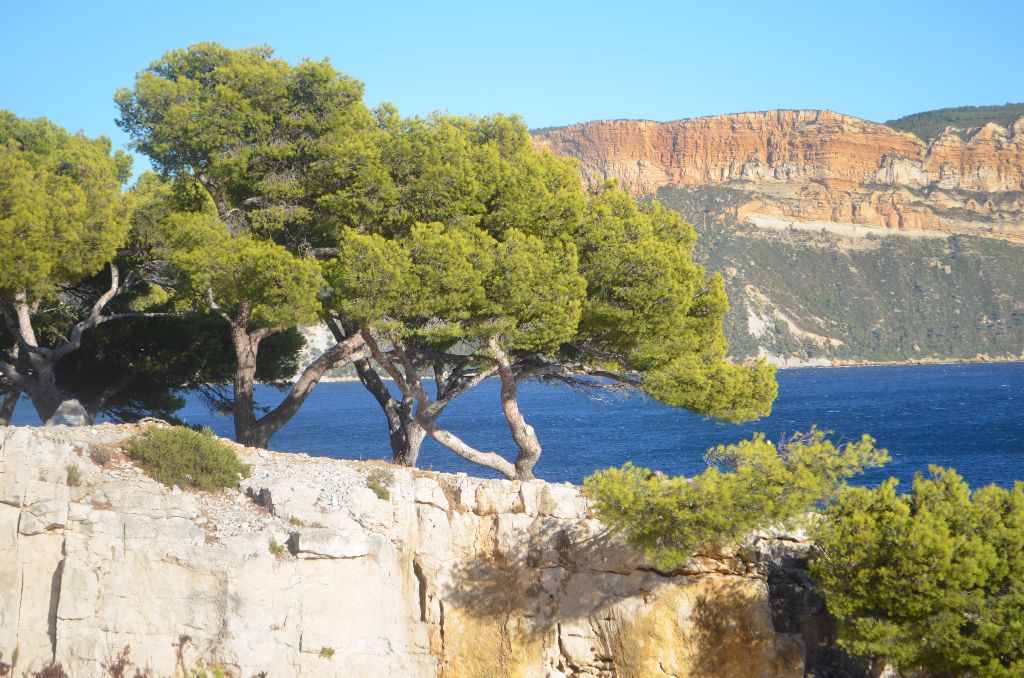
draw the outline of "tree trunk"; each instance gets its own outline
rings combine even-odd
[[[113,382],[93,397],[84,405],[91,425],[96,418],[113,398],[130,385],[138,378],[138,375],[131,372],[124,372]]]
[[[344,366],[366,354],[367,350],[362,335],[357,335],[337,343],[308,365],[298,377],[287,395],[274,409],[255,421],[253,432],[254,446],[267,447],[270,438],[286,424],[297,412],[327,371],[332,368]]]
[[[31,358],[31,362],[34,373],[29,379],[29,384],[28,394],[35,410],[41,422],[46,423],[55,413],[60,405],[64,400],[56,386],[52,361],[47,355],[33,354]]]
[[[0,426],[4,426],[9,425],[21,394],[19,389],[13,387],[4,394],[2,402],[0,402]]]
[[[427,433],[417,422],[415,416],[415,400],[410,396],[405,396],[401,403],[394,397],[368,359],[362,358],[353,363],[361,383],[379,404],[387,420],[393,463],[409,467],[416,467],[419,451]],[[344,331],[335,320],[329,320],[327,324],[335,339],[340,342],[356,335],[356,330]]]
[[[24,383],[18,384],[29,396],[39,418],[44,423],[52,417],[63,400],[55,382],[54,370],[57,359],[53,351],[40,347],[32,323],[32,315],[36,305],[30,304],[25,293],[19,293],[14,304],[16,323],[9,328],[15,333],[18,343],[18,349],[16,370]]]
[[[262,336],[258,335],[254,336],[247,331],[244,323],[233,323],[231,330],[232,341],[236,356],[233,415],[236,441],[250,447],[262,447],[266,445],[267,440],[261,440],[257,434],[254,407],[254,389],[258,349]]]
[[[367,359],[355,361],[355,367],[361,383],[374,397],[384,412],[388,425],[393,463],[414,468],[417,463],[419,451],[427,432],[415,420],[415,399],[406,395],[401,402],[395,399]]]
[[[495,354],[501,386],[502,409],[511,435],[518,449],[518,453],[515,461],[516,479],[523,480],[530,480],[534,478],[533,469],[540,457],[542,449],[533,427],[527,423],[518,407],[517,396],[518,383],[507,356],[495,340],[491,340],[491,347]]]
[[[250,447],[266,448],[271,437],[283,427],[297,412],[327,370],[344,365],[365,356],[367,352],[362,335],[357,335],[339,342],[322,354],[299,375],[288,394],[276,407],[261,418],[256,418],[254,392],[259,343],[274,332],[266,328],[248,331],[247,327],[250,314],[244,306],[235,318],[230,320],[232,340],[236,355],[236,363],[234,387],[234,420],[236,441]]]
[[[413,415],[402,406],[398,426],[393,428],[389,418],[389,433],[394,463],[410,467],[416,467],[421,445],[427,434],[426,430],[417,423]]]

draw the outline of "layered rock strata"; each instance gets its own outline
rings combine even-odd
[[[607,535],[589,513],[586,498],[572,485],[509,482],[396,468],[387,500],[367,488],[366,475],[375,465],[241,449],[253,472],[239,490],[197,494],[163,487],[137,470],[120,451],[134,427],[106,425],[79,429],[0,429],[0,662],[15,659],[17,676],[55,660],[71,676],[107,676],[120,656],[158,676],[219,664],[232,676],[718,676],[775,677],[804,675],[807,625],[780,611],[779,595],[769,593],[769,564],[806,547],[792,540],[761,537],[748,557],[730,553],[696,557],[674,573],[657,572],[638,554]]]
[[[579,160],[584,181],[590,188],[614,178],[637,195],[651,194],[664,185],[727,185],[750,193],[748,200],[735,211],[741,221],[750,215],[782,217],[800,220],[872,225],[895,229],[974,233],[1018,240],[1024,239],[1024,117],[1007,128],[992,123],[975,130],[948,129],[927,144],[912,134],[830,111],[775,110],[660,122],[629,120],[592,122],[542,131],[535,135],[536,143]]]

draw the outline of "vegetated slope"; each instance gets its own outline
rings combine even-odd
[[[1009,127],[1024,114],[1024,103],[1008,104],[1003,105],[985,106],[965,106],[932,110],[909,115],[884,122],[888,126],[901,131],[911,132],[926,142],[942,133],[946,127],[953,127],[962,130],[978,129],[988,123],[994,123],[1004,127]]]
[[[988,238],[959,235],[942,238],[877,237],[845,238],[825,232],[760,229],[736,222],[734,209],[749,198],[743,191],[721,186],[661,187],[656,198],[682,213],[699,230],[698,257],[705,266],[724,273],[732,309],[725,322],[734,357],[768,354],[804,359],[891,360],[1016,356],[1024,350],[1024,246]]]

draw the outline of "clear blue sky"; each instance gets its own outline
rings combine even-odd
[[[113,92],[167,50],[210,39],[234,47],[270,43],[286,60],[329,58],[339,70],[364,80],[368,105],[391,100],[405,114],[517,112],[533,127],[611,118],[671,119],[721,113],[778,108],[826,108],[878,121],[932,108],[1024,101],[1024,4],[1019,0],[959,2],[858,1],[664,2],[486,2],[277,2],[221,0],[156,2],[50,1],[16,0],[5,4],[0,49],[0,106],[25,117],[47,116],[67,128],[111,136],[119,145],[126,140],[114,124]]]

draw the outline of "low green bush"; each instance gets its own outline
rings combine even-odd
[[[811,569],[830,613],[838,620],[838,643],[851,653],[872,659],[878,668],[890,663],[905,675],[924,669],[925,675],[1006,678],[1024,676],[1024,483],[1018,481],[1011,490],[992,485],[973,491],[955,471],[932,466],[929,477],[918,474],[909,492],[898,495],[894,478],[873,489],[850,488],[831,504],[813,533],[817,554]]]
[[[597,472],[584,482],[597,517],[630,544],[644,551],[658,567],[674,568],[699,551],[735,545],[752,531],[773,526],[795,525],[811,511],[835,496],[847,479],[889,461],[887,450],[876,448],[868,435],[839,449],[822,432],[814,429],[776,446],[759,434],[751,440],[711,449],[705,457],[710,467],[693,478],[669,477],[630,464]]]
[[[214,436],[209,430],[197,431],[181,426],[165,428],[154,428],[130,441],[128,451],[134,463],[141,467],[153,478],[168,486],[176,485],[183,488],[210,490],[237,486],[240,476],[249,477],[250,467],[241,462],[232,448]]]
[[[82,472],[76,464],[70,464],[66,466],[66,481],[69,486],[74,487],[81,485],[82,479]]]
[[[386,500],[390,500],[390,487],[394,481],[394,474],[390,469],[384,468],[374,468],[368,474],[366,480],[366,485],[370,489],[381,499]]]

